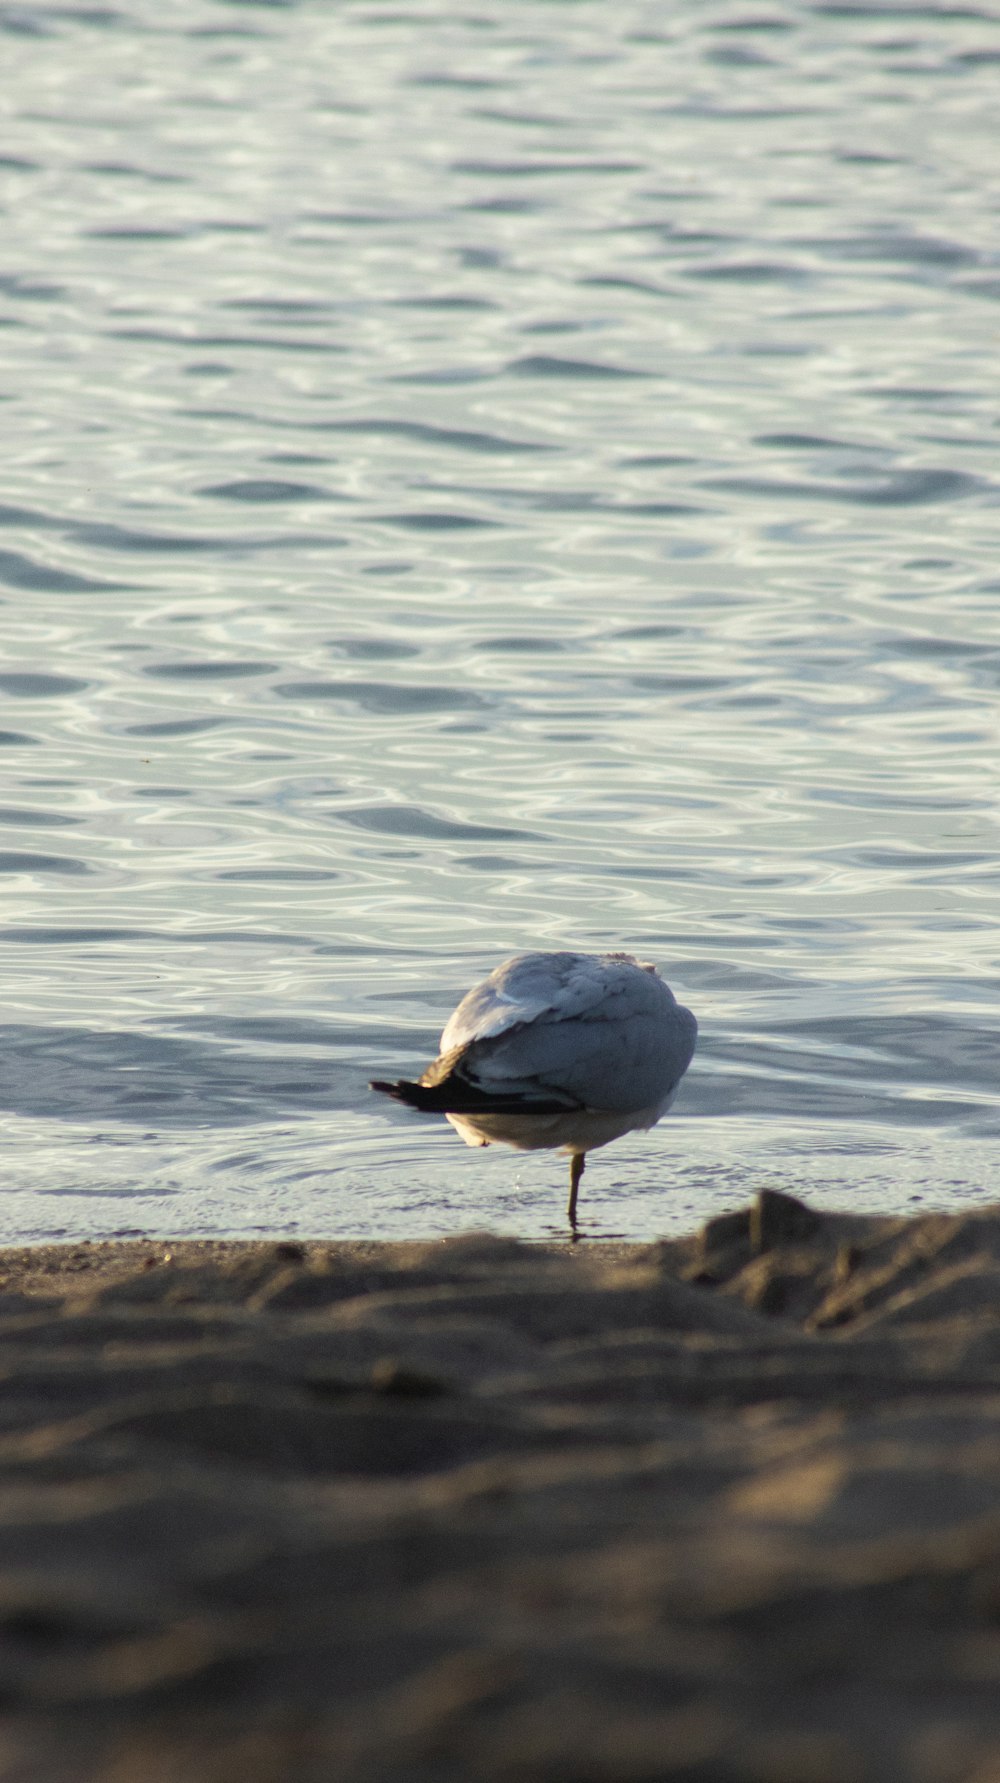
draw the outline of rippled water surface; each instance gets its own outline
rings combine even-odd
[[[766,1183],[807,1192],[821,1205],[942,1206],[1000,1195],[998,340],[997,12],[972,5],[483,0],[470,6],[128,0],[111,7],[1,6],[0,248],[2,935],[5,1008],[0,1044],[5,1240],[129,1232],[417,1235],[485,1224],[534,1237],[562,1229],[565,1162],[554,1154],[467,1151],[448,1128],[376,1101],[365,1081],[424,1063],[457,995],[506,953],[529,947],[627,948],[655,960],[701,1020],[700,1050],[670,1119],[595,1156],[583,1185],[588,1231],[646,1237],[710,1213]]]

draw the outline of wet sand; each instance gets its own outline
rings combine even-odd
[[[650,1245],[527,1246],[478,1234],[430,1244],[110,1243],[0,1252],[3,1391],[0,1430],[0,1636],[4,1783],[800,1783],[1000,1783],[1000,1208],[908,1219],[815,1214],[787,1196],[768,1194],[687,1239]]]

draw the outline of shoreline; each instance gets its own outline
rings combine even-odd
[[[1000,1206],[909,1217],[818,1213],[786,1194],[771,1193],[679,1240],[524,1243],[479,1232],[429,1241],[115,1240],[6,1248],[0,1254],[0,1541],[0,1663],[8,1708],[0,1778],[23,1783],[460,1783],[660,1783],[995,1783],[1000,1776]]]

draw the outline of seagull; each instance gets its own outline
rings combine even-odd
[[[505,961],[463,997],[441,1034],[439,1055],[416,1081],[373,1081],[369,1087],[418,1110],[442,1113],[471,1147],[501,1142],[522,1150],[560,1148],[570,1154],[569,1224],[576,1234],[578,1192],[587,1153],[631,1131],[651,1129],[670,1107],[694,1051],[698,1027],[694,1015],[679,1003],[654,966],[623,953],[592,955],[563,951],[522,953]]]

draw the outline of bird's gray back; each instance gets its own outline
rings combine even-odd
[[[483,981],[467,993],[450,1018],[441,1036],[441,1053],[534,1020],[568,1020],[590,1014],[613,1014],[625,1005],[634,1010],[657,1007],[661,992],[671,999],[672,995],[651,967],[645,967],[625,955],[590,956],[565,951],[516,955],[502,963]]]
[[[486,1087],[533,1085],[561,1093],[587,1108],[624,1112],[654,1106],[668,1094],[686,1070],[693,1055],[698,1026],[692,1013],[677,1003],[668,987],[655,975],[636,966],[609,985],[600,1001],[574,1015],[548,1012],[510,1027],[507,1031],[472,1042],[462,1068]]]

